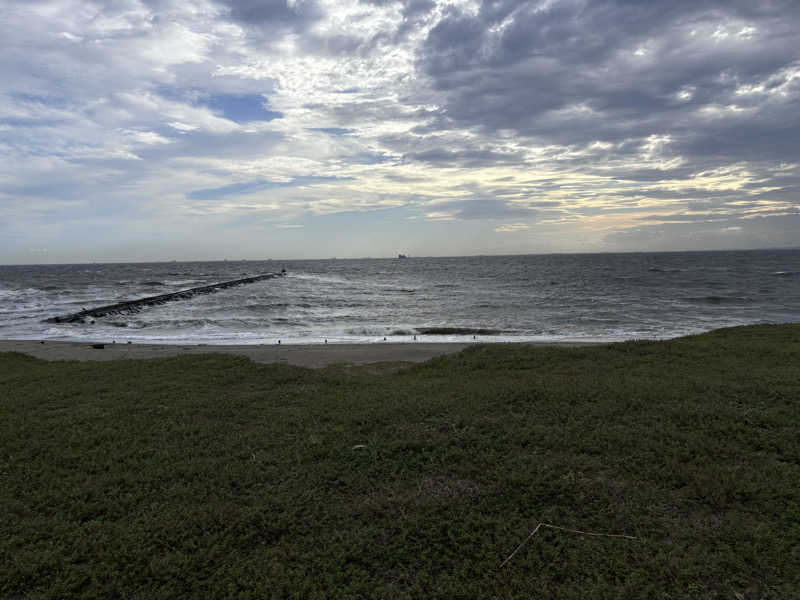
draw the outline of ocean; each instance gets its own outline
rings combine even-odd
[[[437,258],[353,259],[0,266],[0,339],[27,339],[182,344],[361,343],[432,341],[612,341],[632,339],[663,339],[744,324],[800,322],[800,249],[743,251],[500,256]],[[45,320],[95,307],[282,270],[288,275],[149,307],[135,313],[110,315],[77,323],[52,323]]]

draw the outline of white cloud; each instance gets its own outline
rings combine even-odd
[[[123,132],[132,140],[137,143],[148,145],[165,144],[171,143],[172,141],[152,131],[133,131],[127,130]]]
[[[170,127],[184,133],[197,130],[198,128],[197,126],[184,123],[177,121],[173,121],[166,124]]]

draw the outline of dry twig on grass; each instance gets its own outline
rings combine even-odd
[[[546,523],[540,521],[524,541],[523,540],[513,552],[500,564],[499,569],[506,565],[522,547],[543,527],[584,535],[593,536],[631,539],[635,540],[637,537],[621,534],[611,534],[605,533],[587,532]]]

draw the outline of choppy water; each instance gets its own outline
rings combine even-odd
[[[477,339],[487,341],[666,338],[740,324],[800,322],[800,249],[716,252],[568,255],[295,261],[189,262],[122,264],[0,266],[0,338],[189,343],[294,343],[403,341],[423,340],[457,341]],[[289,275],[144,309],[138,313],[97,318],[94,323],[54,324],[42,320],[88,308],[279,270],[284,266]],[[431,326],[493,331],[432,336],[423,332]]]

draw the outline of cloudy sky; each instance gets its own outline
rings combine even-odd
[[[661,1],[623,0],[499,0],[491,2],[451,0],[0,0],[0,263],[374,256],[713,249],[800,246],[800,3],[796,0]]]

